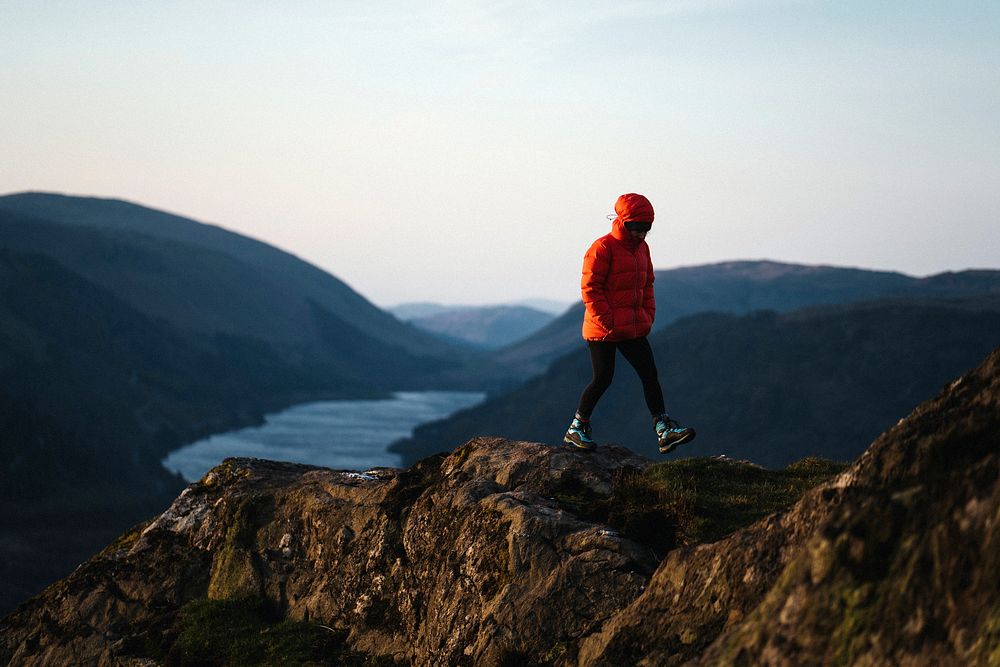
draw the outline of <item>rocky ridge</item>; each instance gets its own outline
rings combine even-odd
[[[160,629],[168,627],[180,605],[198,597],[221,599],[262,595],[279,603],[289,617],[351,628],[350,643],[355,650],[423,664],[497,664],[517,656],[546,656],[558,645],[593,632],[640,593],[657,563],[650,549],[562,509],[552,495],[561,488],[584,489],[595,495],[608,495],[615,470],[644,467],[649,462],[623,448],[609,448],[592,457],[539,444],[484,438],[472,441],[447,458],[432,458],[407,470],[380,469],[356,473],[250,459],[230,459],[187,488],[167,511],[140,531],[126,537],[21,608],[3,623],[1,655],[14,664],[51,664],[72,655],[83,664],[113,665],[131,655]]]
[[[713,544],[673,551],[661,564],[644,593],[582,645],[579,664],[843,665],[994,665],[1000,663],[1000,351],[994,351],[981,367],[958,380],[877,439],[858,461],[832,481],[807,493],[789,512],[774,515]]]
[[[446,457],[432,457],[406,470],[347,472],[247,459],[229,459],[189,488],[159,518],[130,533],[0,622],[0,664],[151,664],[157,646],[169,645],[176,614],[191,599],[267,598],[285,616],[345,629],[351,650],[404,664],[711,665],[905,664],[909,665],[998,664],[1000,655],[1000,350],[883,435],[844,473],[808,492],[795,505],[712,543],[673,547],[665,557],[653,545],[671,526],[659,525],[654,535],[614,529],[581,507],[608,499],[622,479],[651,463],[621,447],[608,447],[588,455],[542,444],[477,437]]]

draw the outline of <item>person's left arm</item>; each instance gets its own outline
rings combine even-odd
[[[655,299],[655,295],[653,285],[655,278],[653,267],[649,253],[647,251],[647,273],[646,282],[643,293],[643,309],[648,315],[651,322],[655,320],[655,312],[656,308]]]

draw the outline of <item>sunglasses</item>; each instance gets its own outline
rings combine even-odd
[[[630,231],[642,232],[646,232],[650,230],[653,222],[630,221],[624,223],[625,228]]]

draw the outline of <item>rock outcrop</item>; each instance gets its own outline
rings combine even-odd
[[[0,623],[0,664],[150,664],[151,647],[169,644],[178,610],[193,599],[267,599],[282,615],[346,630],[351,650],[408,665],[624,665],[999,664],[1000,648],[1000,350],[980,367],[951,385],[877,440],[848,470],[804,495],[794,506],[709,544],[673,547],[663,525],[648,534],[613,529],[585,506],[606,501],[623,478],[651,463],[623,448],[609,446],[589,455],[542,444],[477,437],[446,457],[429,458],[409,469],[348,472],[247,459],[229,459],[183,493],[164,514],[121,539]]]
[[[639,595],[658,563],[649,548],[561,508],[556,496],[567,491],[598,497],[610,494],[614,472],[649,464],[624,448],[608,448],[592,456],[539,444],[484,438],[469,442],[450,456],[430,459],[404,471],[381,469],[358,473],[248,459],[229,459],[186,490],[164,514],[85,564],[3,622],[0,656],[17,665],[65,663],[113,665],[148,645],[150,636],[170,626],[180,605],[200,597],[223,599],[262,595],[278,603],[290,618],[319,620],[328,625],[349,628],[351,648],[365,653],[387,655],[407,664],[496,664],[557,658]]]
[[[1000,665],[1000,349],[978,369],[960,379],[875,441],[860,459],[837,478],[809,492],[787,513],[774,515],[715,543],[673,551],[661,564],[645,592],[583,644],[579,664],[718,665]]]

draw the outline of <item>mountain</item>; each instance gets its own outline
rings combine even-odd
[[[438,303],[430,302],[414,302],[400,304],[385,309],[402,321],[411,321],[418,318],[444,313],[456,308],[466,308],[463,306],[450,306]]]
[[[533,299],[526,299],[514,302],[509,305],[523,306],[544,312],[556,316],[561,315],[571,306],[571,302],[559,301],[550,299],[537,298]]]
[[[6,610],[66,573],[124,528],[164,508],[183,483],[158,464],[166,446],[185,437],[193,438],[239,419],[243,409],[258,403],[255,397],[244,407],[242,394],[228,395],[225,390],[239,387],[211,387],[224,353],[169,333],[113,295],[42,255],[24,255],[0,248],[0,433],[0,581],[0,610]]]
[[[331,330],[378,342],[384,355],[449,364],[468,355],[378,309],[339,279],[277,248],[218,227],[119,200],[76,197],[43,193],[20,193],[0,197],[0,245],[20,251],[46,254],[89,280],[108,289],[146,315],[166,321],[177,328],[211,335],[218,333],[253,337],[280,347],[298,348],[287,352],[294,357],[304,349],[315,354],[329,353]]]
[[[4,436],[0,443],[0,610],[7,609],[61,575],[127,526],[164,508],[183,483],[158,463],[170,450],[210,434],[261,422],[263,414],[308,400],[382,397],[392,390],[438,387],[437,374],[476,356],[474,352],[450,346],[372,306],[341,281],[284,252],[225,230],[125,202],[28,193],[0,198],[0,427]]]
[[[654,287],[657,301],[657,314],[654,331],[666,327],[684,316],[707,311],[740,314],[761,310],[784,312],[812,305],[826,305],[884,298],[929,296],[950,297],[1000,293],[1000,271],[967,271],[917,278],[898,273],[838,267],[789,264],[770,261],[732,261],[656,272]],[[579,303],[529,338],[497,351],[494,362],[526,377],[544,371],[549,363],[573,349],[581,340],[580,329],[583,318],[583,304]]]
[[[686,455],[730,455],[777,467],[811,454],[844,461],[857,456],[869,441],[948,380],[971,367],[985,353],[1000,344],[1000,296],[965,299],[901,299],[809,308],[782,314],[765,310],[747,315],[705,314],[687,317],[650,336],[668,409],[677,420],[696,429],[699,437],[684,448]],[[413,437],[393,444],[409,463],[483,433],[512,438],[545,441],[560,439],[573,415],[580,395],[591,376],[589,357],[582,348],[554,362],[547,371],[518,388],[442,420],[417,427]],[[655,439],[639,381],[628,364],[619,359],[615,380],[594,413],[593,424],[597,440],[631,443],[638,451],[654,453]]]
[[[554,316],[560,315],[565,312],[570,305],[569,303],[545,299],[525,299],[507,303],[482,306],[466,305],[448,305],[432,302],[413,302],[400,304],[385,309],[401,320],[407,321],[456,310],[464,310],[482,307],[486,308],[501,307],[523,307],[538,311]]]
[[[184,483],[159,464],[170,449],[215,433],[259,422],[262,414],[317,395],[331,398],[376,395],[369,383],[351,380],[336,363],[304,360],[296,364],[262,341],[228,334],[202,335],[182,331],[137,310],[109,290],[69,270],[47,256],[0,248],[0,433],[0,524],[5,538],[0,542],[0,610],[8,609],[62,575],[126,527],[163,509]]]
[[[502,305],[500,306],[452,307],[439,312],[413,317],[407,320],[412,324],[426,331],[442,336],[447,340],[455,340],[484,349],[496,349],[511,344],[528,336],[555,319],[553,315],[527,307]]]
[[[184,491],[164,514],[124,535],[68,576],[0,622],[0,664],[261,665],[281,660],[315,664],[636,665],[825,664],[988,665],[1000,654],[1000,548],[1000,448],[1000,356],[1000,350],[882,435],[846,470],[812,458],[776,472],[728,459],[691,459],[656,465],[620,446],[585,453],[539,443],[477,437],[447,456],[432,457],[407,470],[382,469],[356,473],[247,459],[229,459]]]

